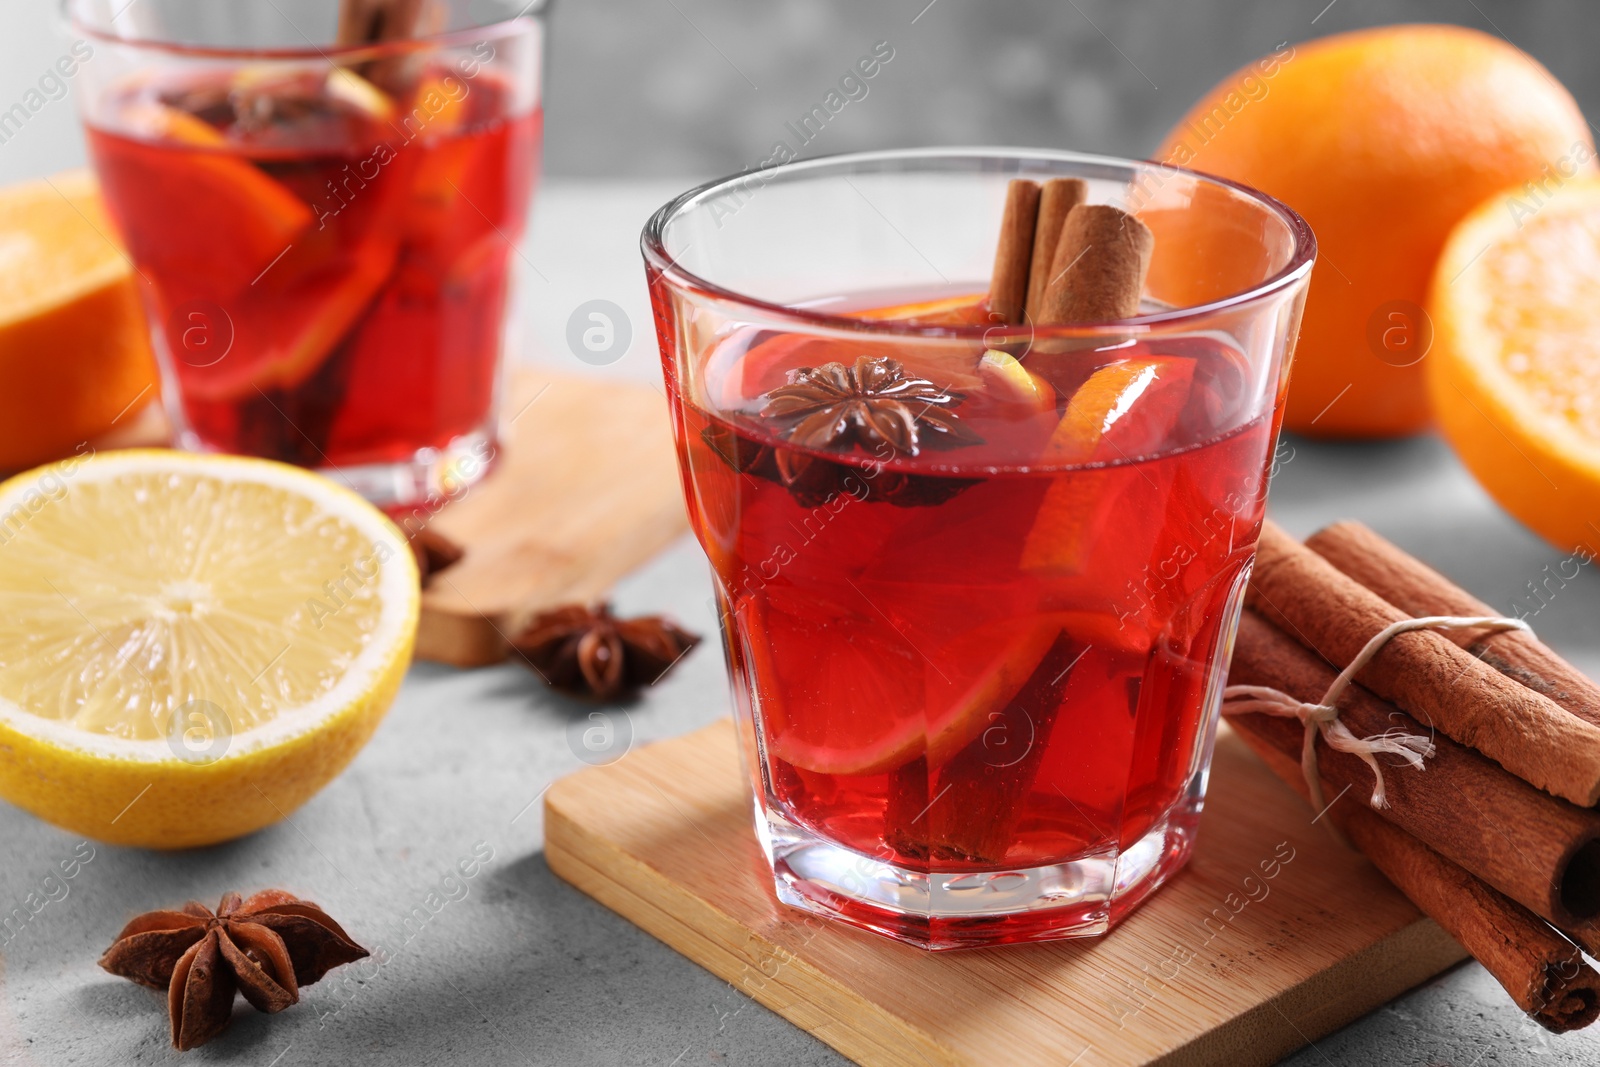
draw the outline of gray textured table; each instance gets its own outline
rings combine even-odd
[[[414,668],[379,734],[345,774],[286,823],[226,846],[173,856],[99,846],[61,899],[47,905],[0,950],[0,1062],[109,1065],[173,1063],[159,997],[99,971],[93,962],[128,916],[193,897],[213,902],[226,889],[283,885],[321,902],[364,943],[383,945],[390,960],[360,981],[332,978],[307,990],[302,1004],[272,1019],[240,1006],[232,1033],[187,1060],[257,1065],[522,1063],[572,1065],[837,1064],[835,1053],[556,879],[542,859],[540,794],[552,780],[582,765],[568,739],[592,709],[552,695],[519,666],[460,672],[426,664]],[[1560,557],[1497,511],[1435,439],[1400,443],[1334,446],[1287,440],[1271,498],[1274,515],[1297,534],[1337,517],[1359,517],[1506,609]],[[647,211],[675,190],[668,184],[554,185],[543,191],[531,246],[525,324],[527,357],[580,366],[565,350],[565,318],[584,300],[609,299],[624,307],[634,324],[632,349],[605,373],[649,381],[655,355],[634,239]],[[1289,1058],[1296,1067],[1333,1063],[1410,1065],[1589,1064],[1600,1060],[1600,1036],[1551,1038],[1525,1023],[1484,971],[1469,963]],[[727,712],[721,657],[708,645],[618,719],[636,744],[685,732]],[[705,568],[696,545],[686,540],[621,585],[616,598],[623,612],[666,610],[706,634],[714,627]],[[0,803],[0,915],[22,902],[79,840]],[[1542,634],[1591,673],[1600,671],[1600,585],[1587,572],[1561,590],[1532,621]],[[466,883],[445,883],[459,859],[487,844],[495,856]],[[434,890],[455,897],[424,922],[405,920]]]

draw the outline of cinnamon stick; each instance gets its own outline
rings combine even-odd
[[[343,47],[407,40],[424,31],[422,24],[425,11],[440,12],[433,0],[342,0],[336,42]],[[392,54],[353,63],[352,69],[362,77],[397,97],[403,96],[415,82],[420,63],[418,55]]]
[[[1154,242],[1153,234],[1141,220],[1113,206],[1101,204],[1081,204],[1070,210],[1062,227],[1053,258],[1050,277],[1035,322],[1043,324],[1101,322],[1137,316]]]
[[[336,42],[344,47],[386,41],[407,39],[415,35],[426,0],[342,0]]]
[[[1064,631],[1054,642],[1027,681],[981,734],[940,768],[933,801],[927,817],[936,854],[989,864],[1001,864],[1012,843],[1025,808],[1026,796],[1037,777],[1074,663],[1081,657],[1086,647]]]
[[[1498,612],[1357,521],[1335,523],[1311,536],[1304,543],[1342,572],[1410,615],[1492,615]],[[1446,631],[1442,634],[1505,675],[1547,697],[1583,720],[1600,726],[1600,687],[1529,632],[1509,630],[1486,634],[1469,631]]]
[[[1393,637],[1357,678],[1364,686],[1463,744],[1469,745],[1535,786],[1586,808],[1600,799],[1600,728],[1571,714],[1554,701],[1523,686],[1487,666],[1436,631],[1417,631]],[[1388,625],[1409,616],[1337,569],[1268,521],[1264,524],[1246,602],[1332,664],[1350,664],[1370,638]]]
[[[1365,807],[1345,799],[1331,805],[1325,814],[1394,885],[1478,960],[1526,1013],[1549,1030],[1560,1033],[1583,1028],[1600,1016],[1600,976],[1584,962],[1576,947],[1536,915]],[[1236,731],[1280,778],[1307,796],[1298,761],[1248,729]]]
[[[1584,924],[1580,925],[1560,927],[1561,933],[1572,941],[1590,957],[1600,959],[1600,929],[1594,924]]]
[[[933,839],[927,820],[930,792],[930,776],[926,756],[920,756],[889,773],[885,808],[883,836],[886,844],[902,855],[926,861],[932,853]]]
[[[1042,311],[1045,292],[1052,276],[1052,269],[1062,229],[1068,214],[1087,199],[1088,183],[1082,179],[1056,178],[1045,182],[1041,192],[1033,243],[1024,317],[1029,321],[1039,322]]]
[[[1383,768],[1389,806],[1377,814],[1408,832],[1462,868],[1558,926],[1576,926],[1600,914],[1600,814],[1544,794],[1476,752],[1441,736],[1434,736],[1436,751],[1420,772],[1401,765]],[[1270,686],[1305,702],[1320,702],[1337,672],[1253,609],[1242,614],[1229,680],[1235,684]],[[1357,685],[1340,698],[1341,720],[1359,738],[1393,729],[1428,736],[1428,728]],[[1318,764],[1329,798],[1349,790],[1345,803],[1366,805],[1374,783],[1372,771],[1358,756],[1333,750],[1320,737],[1317,742]],[[1299,760],[1304,728],[1296,720],[1255,713],[1232,713],[1223,708],[1234,728],[1265,741],[1291,760]]]
[[[1015,840],[1016,829],[1026,810],[1026,797],[1037,776],[1074,665],[1085,651],[1085,645],[1064,631],[1053,642],[1014,697],[987,719],[984,730],[958,752],[931,770],[925,757],[918,757],[890,774],[884,822],[884,840],[902,854],[922,859],[950,859],[999,865]]]
[[[1022,323],[1028,287],[1033,244],[1041,191],[1038,183],[1025,179],[1014,179],[1009,182],[987,305],[991,318],[1006,324]]]
[[[1584,962],[1576,946],[1527,910],[1370,811],[1355,805],[1342,812],[1340,828],[1389,880],[1474,956],[1504,987],[1518,1007],[1552,1032],[1561,1033],[1586,1027],[1600,1015],[1600,975]]]

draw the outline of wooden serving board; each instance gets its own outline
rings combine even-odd
[[[844,1054],[864,1065],[1229,1065],[1270,1064],[1465,958],[1465,952],[1385,881],[1365,860],[1332,840],[1299,799],[1223,727],[1195,854],[1187,869],[1104,939],[931,954],[779,906],[751,826],[751,810],[729,721],[684,737],[647,746],[608,766],[586,769],[555,783],[546,797],[546,859],[560,876]]]
[[[476,666],[504,659],[507,637],[539,611],[570,602],[590,602],[603,596],[618,579],[656,554],[688,529],[666,401],[655,389],[620,382],[554,374],[539,368],[519,367],[510,374],[503,416],[504,435],[496,469],[434,515],[430,525],[466,549],[466,557],[430,582],[423,594],[416,656],[459,666]]]

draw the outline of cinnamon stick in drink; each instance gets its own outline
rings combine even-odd
[[[1586,1027],[1600,1015],[1600,976],[1584,962],[1576,947],[1539,917],[1364,806],[1347,798],[1330,805],[1325,815],[1407,897],[1454,938],[1492,974],[1519,1007],[1546,1028],[1559,1033]],[[1278,776],[1306,797],[1306,788],[1298,761],[1250,729],[1236,731]],[[1240,718],[1260,720],[1259,714]]]
[[[919,756],[890,773],[884,816],[884,842],[902,855],[926,861],[932,850],[933,838],[928,821],[930,789],[928,762],[925,756]]]
[[[1417,631],[1398,635],[1388,642],[1357,677],[1361,684],[1454,739],[1477,750],[1539,788],[1586,808],[1600,798],[1600,728],[1575,716],[1554,701],[1505,677],[1435,631]],[[1370,639],[1389,624],[1410,617],[1271,524],[1264,524],[1246,602],[1331,664],[1351,663]]]
[[[1045,182],[1041,192],[1033,244],[1025,309],[1025,319],[1036,322],[1041,321],[1045,293],[1052,276],[1052,269],[1065,220],[1073,209],[1087,200],[1088,184],[1082,179],[1055,178]]]
[[[1058,636],[1018,693],[995,715],[978,737],[940,767],[934,798],[926,816],[936,855],[993,864],[1001,863],[1014,838],[1020,810],[1038,774],[1072,668],[1087,648],[1064,631]]]
[[[1347,521],[1334,524],[1308,537],[1305,544],[1342,572],[1410,615],[1495,615],[1495,610],[1360,523]],[[1600,687],[1529,632],[1513,630],[1495,632],[1443,631],[1443,635],[1503,674],[1549,698],[1583,720],[1600,726]]]
[[[1471,749],[1436,734],[1436,750],[1420,772],[1397,762],[1383,768],[1388,807],[1377,812],[1461,867],[1559,927],[1574,927],[1600,914],[1600,814],[1545,794]],[[1247,609],[1241,618],[1229,683],[1272,687],[1306,703],[1320,702],[1337,672],[1255,611]],[[1340,697],[1341,721],[1359,738],[1394,730],[1429,736],[1429,728],[1357,685]],[[1340,803],[1366,805],[1374,784],[1373,771],[1357,755],[1335,751],[1319,737],[1315,746],[1327,798],[1349,793]],[[1305,731],[1297,719],[1231,711],[1225,703],[1222,709],[1235,729],[1274,747],[1287,758],[1298,761]]]
[[[1035,322],[1042,324],[1088,323],[1125,319],[1138,315],[1154,242],[1152,231],[1139,219],[1109,204],[1082,204],[1069,211],[1059,236],[1048,283]]]
[[[1005,324],[1020,324],[1023,320],[1041,190],[1037,183],[1024,179],[1014,179],[1009,182],[987,304],[990,316]]]
[[[349,46],[408,40],[426,31],[422,23],[426,13],[440,13],[435,0],[342,0],[337,39],[338,45]],[[396,97],[403,97],[413,87],[420,64],[418,55],[392,54],[355,63],[352,67],[356,73]]]
[[[339,45],[348,46],[406,39],[415,35],[426,0],[342,0],[336,41]]]

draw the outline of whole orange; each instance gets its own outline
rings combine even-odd
[[[1206,95],[1168,135],[1156,158],[1240,181],[1279,198],[1306,217],[1318,239],[1319,253],[1295,359],[1285,423],[1289,429],[1320,436],[1385,437],[1417,432],[1431,421],[1423,366],[1433,329],[1421,306],[1445,239],[1460,219],[1488,196],[1532,182],[1531,194],[1547,197],[1575,175],[1596,169],[1590,132],[1573,98],[1542,65],[1499,38],[1451,25],[1405,25],[1341,34],[1281,49],[1236,72]]]

